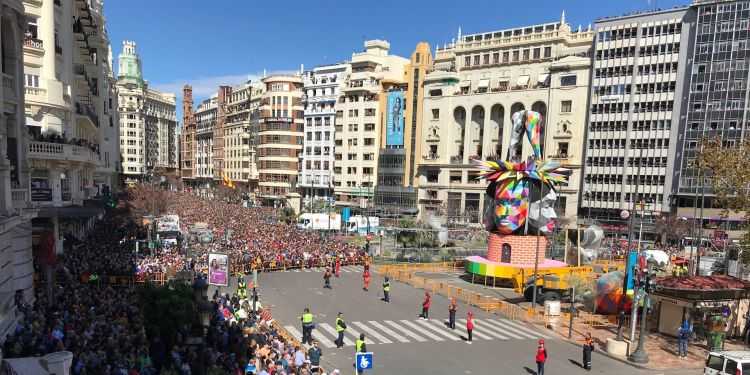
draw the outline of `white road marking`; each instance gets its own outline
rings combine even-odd
[[[368,323],[378,328],[380,331],[385,332],[385,334],[389,335],[399,341],[399,342],[406,343],[410,342],[408,339],[401,335],[393,331],[387,327],[376,321],[369,321]]]
[[[524,337],[516,335],[512,333],[507,332],[502,329],[496,327],[489,324],[487,324],[486,320],[479,319],[475,319],[475,327],[474,334],[476,334],[478,330],[482,330],[481,331],[491,335],[496,338],[503,340],[508,340],[511,338],[524,339]]]
[[[367,336],[370,336],[375,338],[380,341],[381,344],[388,344],[393,343],[392,341],[385,337],[375,330],[369,327],[362,322],[352,322],[352,325],[358,326]]]
[[[302,335],[295,327],[291,325],[284,326],[284,328],[295,338],[299,337],[300,341],[302,340]]]
[[[419,332],[420,335],[423,335],[428,337],[436,341],[444,341],[444,339],[432,333],[424,327],[421,326],[412,321],[406,320],[400,320],[401,323],[410,327],[414,330]]]
[[[419,342],[426,342],[427,340],[421,336],[417,335],[409,330],[399,325],[395,322],[387,320],[383,322],[393,327],[407,336],[408,336],[414,339]]]
[[[489,332],[481,329],[477,329],[481,327],[480,326],[477,320],[475,318],[475,326],[473,331],[472,332],[472,336],[477,338],[489,340],[493,340],[495,337],[491,336],[486,332]],[[461,319],[456,322],[460,322],[465,329],[466,325],[466,319]],[[464,330],[464,333],[465,331],[468,339],[468,331]],[[502,335],[501,337],[497,337],[502,339]]]
[[[453,332],[447,332],[445,327],[441,320],[436,320],[432,319],[428,320],[420,320],[415,321],[419,324],[422,325],[443,336],[450,340],[459,341],[462,339]],[[435,322],[437,325],[436,327]]]

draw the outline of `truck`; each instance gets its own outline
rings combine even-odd
[[[178,215],[165,215],[156,219],[157,237],[161,242],[164,245],[176,246],[178,242],[178,238],[180,235],[180,220]]]
[[[347,231],[351,233],[356,233],[362,235],[371,234],[375,234],[379,233],[381,229],[379,223],[379,217],[372,216],[368,217],[364,216],[356,215],[350,217],[347,223]]]
[[[326,231],[330,230],[333,231],[337,231],[341,229],[341,215],[337,214],[315,213],[304,213],[299,216],[297,223],[297,227],[300,229]]]

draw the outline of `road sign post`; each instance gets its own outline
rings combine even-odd
[[[370,370],[373,366],[373,352],[366,352],[364,353],[356,353],[355,359],[356,363],[356,368],[358,374],[365,370]]]

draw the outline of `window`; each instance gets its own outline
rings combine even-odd
[[[560,85],[563,86],[575,86],[577,83],[577,75],[565,75],[567,76],[562,76],[560,79]]]
[[[519,60],[520,52],[516,50],[517,51],[513,51],[513,57],[512,61],[514,62],[518,62]]]
[[[523,61],[528,61],[530,57],[530,50],[528,49],[524,49],[523,52]]]
[[[502,62],[504,63],[508,63],[510,60],[510,52],[505,51],[507,52],[503,52],[503,58]]]
[[[721,371],[723,370],[724,360],[724,358],[719,356],[711,355],[710,355],[708,361],[707,359],[706,367],[707,367],[714,370]]]
[[[31,87],[38,88],[39,86],[39,77],[40,76],[36,75],[25,74],[25,77],[26,87]]]
[[[533,51],[533,59],[537,60],[540,59],[541,55],[541,51],[540,48],[534,48]]]
[[[467,56],[465,57],[464,66],[469,67],[467,66],[471,66],[471,57],[469,56]]]
[[[558,145],[557,155],[564,158],[568,156],[569,144],[570,143],[564,142],[560,142]]]
[[[493,52],[493,64],[498,64],[500,62],[499,59],[500,55],[499,52],[495,52],[494,54]]]
[[[570,113],[572,110],[572,101],[570,100],[565,100],[561,101],[561,112],[564,113]]]
[[[439,120],[440,115],[439,110],[440,109],[433,109],[431,110],[432,114],[432,119],[435,120]]]
[[[484,54],[483,57],[483,64],[488,65],[490,61],[490,55],[488,54]]]
[[[368,124],[365,124],[364,129],[366,131],[374,131],[375,129],[375,124],[370,123],[366,123]],[[355,129],[356,131],[356,127],[355,125]]]
[[[551,56],[551,47],[545,47],[544,50],[544,58],[550,58]]]

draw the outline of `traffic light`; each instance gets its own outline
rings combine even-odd
[[[649,270],[646,274],[645,281],[645,286],[644,286],[647,293],[652,293],[656,290],[657,286],[656,279],[656,274],[653,270]]]

